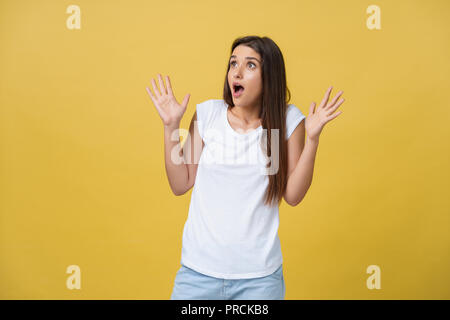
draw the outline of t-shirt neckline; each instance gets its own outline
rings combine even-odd
[[[229,124],[228,115],[228,110],[230,106],[229,105],[225,103],[224,114],[225,124],[229,131],[236,136],[244,137],[252,135],[257,133],[261,131],[262,129],[262,125],[261,125],[256,128],[251,130],[244,133],[240,133],[236,131],[236,130],[232,128],[230,122]]]

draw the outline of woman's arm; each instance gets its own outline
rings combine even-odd
[[[329,104],[328,102],[332,87],[330,86],[320,104],[315,111],[315,102],[311,103],[308,116],[305,121],[300,123],[288,139],[288,179],[284,197],[285,201],[292,206],[298,205],[302,200],[306,194],[312,182],[315,159],[318,147],[320,133],[322,132],[324,125],[341,114],[343,112],[334,113],[339,106],[344,102],[344,98],[337,101],[344,91],[340,91]],[[306,142],[304,142],[305,130],[308,132]]]
[[[302,200],[306,194],[312,182],[315,159],[318,146],[318,141],[307,139],[305,144],[305,121],[302,121],[290,136],[288,142],[288,178],[287,185],[284,196],[285,201],[292,206],[298,205]]]
[[[164,126],[165,160],[166,173],[169,181],[169,184],[174,194],[178,196],[184,194],[191,189],[195,182],[196,174],[200,157],[204,144],[198,132],[196,111],[191,120],[189,130],[189,134],[185,140],[183,147],[181,147],[180,136],[174,132],[179,128],[179,123],[169,126]],[[174,140],[171,135],[176,135]]]
[[[164,151],[166,173],[172,192],[176,195],[180,195],[184,194],[187,187],[189,177],[189,173],[186,165],[184,161],[179,161],[182,163],[178,164],[176,160],[180,160],[181,157],[183,157],[182,151],[180,147],[180,137],[178,133],[174,132],[179,129],[179,124],[175,124],[171,126],[164,126],[164,145],[165,153]],[[172,138],[176,134],[176,139]]]
[[[178,131],[182,117],[186,110],[190,95],[189,93],[185,96],[181,105],[176,100],[172,88],[169,76],[166,76],[166,87],[160,74],[158,74],[159,84],[159,89],[156,84],[153,78],[152,83],[154,93],[147,87],[147,91],[155,106],[164,125],[165,164],[166,172],[169,182],[170,187],[175,195],[181,195],[187,192],[194,184],[199,157],[203,147],[203,143],[198,133],[196,117],[195,112],[190,125],[189,134],[183,147],[181,147],[180,136]]]

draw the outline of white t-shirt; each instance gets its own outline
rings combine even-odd
[[[205,275],[223,279],[243,279],[263,277],[275,272],[283,262],[278,232],[279,222],[279,208],[277,204],[270,206],[264,205],[264,197],[269,181],[264,164],[268,161],[259,144],[260,137],[266,130],[261,127],[244,133],[239,133],[232,128],[228,120],[226,101],[219,99],[211,99],[197,105],[197,122],[199,133],[205,144],[200,158],[190,203],[188,215],[183,231],[181,264]],[[297,126],[305,117],[295,105],[290,104],[287,111],[286,122],[286,137],[289,137]],[[272,155],[274,151],[272,143]]]

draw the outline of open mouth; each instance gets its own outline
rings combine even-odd
[[[244,87],[240,85],[235,84],[234,86],[233,84],[233,90],[235,94],[239,95],[244,91]]]

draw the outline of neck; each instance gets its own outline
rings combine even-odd
[[[261,105],[259,104],[257,105],[251,106],[247,106],[235,105],[234,107],[230,108],[230,112],[237,118],[246,124],[251,124],[259,121],[261,118],[259,117],[261,109]]]

